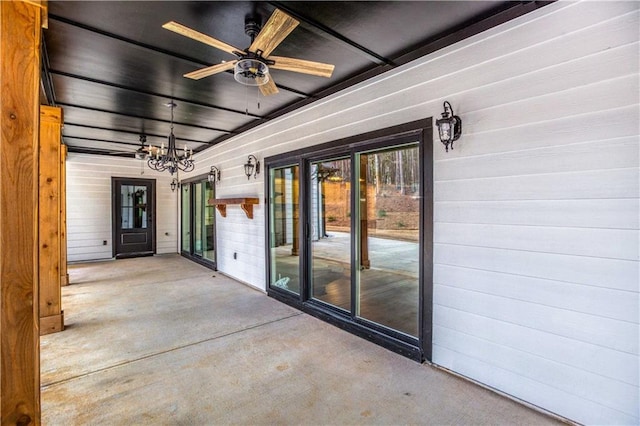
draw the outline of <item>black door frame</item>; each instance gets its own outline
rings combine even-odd
[[[112,206],[112,257],[117,258],[137,257],[154,255],[156,252],[156,240],[157,242],[155,214],[156,215],[156,179],[147,179],[124,177],[111,177]],[[151,252],[118,253],[117,247],[119,246],[118,239],[118,222],[120,219],[120,212],[118,208],[119,203],[118,198],[120,194],[117,190],[123,185],[147,185],[150,189],[149,199],[148,203],[151,207],[151,216],[147,219],[151,226]]]
[[[184,194],[183,187],[188,184],[191,189],[189,191],[189,228],[190,235],[189,242],[189,246],[187,250],[181,244],[180,249],[181,256],[207,267],[217,272],[217,217],[214,212],[213,242],[215,249],[214,254],[215,260],[212,261],[201,256],[195,255],[195,249],[194,230],[195,222],[194,218],[195,212],[195,192],[193,189],[193,184],[198,184],[208,180],[208,175],[200,175],[181,182],[180,189],[180,197],[179,201],[180,205],[180,216],[178,219],[181,225],[180,234],[180,242],[182,242],[182,235],[183,231],[182,226],[183,221],[182,214],[182,205]],[[214,195],[215,197],[215,183],[213,186]]]
[[[265,246],[267,294],[272,297],[389,349],[420,362],[432,360],[433,294],[433,166],[432,119],[428,118],[339,140],[270,157],[264,159],[266,172],[265,185],[265,206],[272,197],[270,193],[270,174],[271,169],[295,164],[299,166],[299,206],[300,216],[298,232],[300,236],[300,291],[298,295],[270,285],[271,270],[270,253],[270,207],[265,208]],[[356,153],[406,144],[411,141],[417,142],[421,160],[420,171],[421,206],[420,211],[420,227],[419,318],[419,330],[417,339],[365,320],[348,315],[336,308],[311,298],[309,286],[310,263],[308,241],[310,237],[309,222],[309,197],[306,178],[311,160],[348,155],[353,162]],[[355,215],[352,215],[352,227],[351,238],[354,239],[354,227]],[[352,188],[357,177],[352,173]],[[355,246],[352,241],[351,248],[355,251]],[[355,202],[352,195],[351,204]],[[351,211],[355,211],[352,204]]]

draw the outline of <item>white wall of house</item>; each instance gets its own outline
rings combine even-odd
[[[68,260],[72,262],[112,258],[113,243],[112,238],[112,219],[111,177],[156,179],[156,199],[157,209],[155,217],[156,225],[156,249],[158,254],[177,252],[177,192],[173,193],[170,188],[171,179],[168,173],[159,173],[151,170],[145,165],[142,169],[140,160],[117,158],[103,156],[69,153],[67,160],[67,220]]]
[[[427,117],[439,117],[444,99],[449,101],[463,121],[463,136],[448,154],[439,142],[434,142],[434,319],[433,362],[499,390],[576,421],[591,424],[639,424],[639,215],[639,2],[586,2],[555,3],[317,102],[222,143],[196,156],[196,174],[206,173],[212,164],[221,169],[223,178],[216,188],[218,198],[256,196],[261,199],[250,221],[237,206],[228,206],[226,219],[217,215],[218,269],[260,289],[265,289],[265,236],[264,173],[248,180],[242,166],[249,154],[265,157]],[[81,203],[85,197],[72,182],[96,174],[88,158],[70,159],[69,180],[72,186],[69,196]],[[79,242],[74,218],[88,222],[109,207],[106,196],[90,215],[69,214],[69,245]],[[109,225],[101,218],[99,230],[106,232],[97,241],[110,237]],[[87,246],[97,251],[93,240],[89,231]],[[95,185],[105,192],[104,180]]]

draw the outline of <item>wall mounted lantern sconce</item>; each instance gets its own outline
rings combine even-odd
[[[444,111],[442,114],[442,118],[436,120],[436,126],[438,127],[439,137],[440,141],[444,144],[447,152],[450,144],[453,151],[453,142],[459,139],[461,134],[462,124],[460,117],[456,116],[451,105],[447,100],[443,103]]]
[[[249,154],[247,163],[244,164],[244,170],[246,175],[249,180],[251,176],[252,175],[253,175],[255,179],[260,172],[260,162],[254,155],[250,155]],[[255,162],[255,165],[252,161],[252,158]]]
[[[172,192],[175,192],[176,188],[180,188],[181,185],[180,184],[177,180],[178,179],[174,178],[173,179],[170,185]]]
[[[208,175],[208,180],[211,185],[214,185],[215,183],[220,181],[221,172],[220,171],[217,167],[213,166],[212,165],[210,171]]]

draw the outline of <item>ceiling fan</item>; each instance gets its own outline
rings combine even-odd
[[[299,21],[279,9],[275,9],[266,24],[261,29],[255,18],[249,18],[245,20],[245,32],[251,39],[251,45],[246,49],[240,49],[192,29],[174,21],[167,22],[162,27],[173,32],[206,44],[228,53],[235,55],[238,59],[224,62],[188,73],[183,76],[196,80],[229,70],[234,69],[234,78],[243,85],[258,86],[261,93],[266,96],[276,94],[278,90],[269,72],[269,68],[295,72],[330,78],[335,65],[287,57],[271,56],[271,54],[282,41],[299,25]]]
[[[147,158],[150,153],[149,146],[144,146],[147,140],[147,136],[144,134],[140,134],[139,139],[140,143],[140,147],[133,152],[135,159],[144,160]],[[125,155],[129,156],[133,153],[130,151],[111,151],[108,155]],[[152,148],[152,154],[153,152],[153,146]]]

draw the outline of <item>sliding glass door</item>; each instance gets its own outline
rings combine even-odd
[[[382,325],[412,336],[418,336],[419,326],[419,271],[420,257],[419,244],[420,212],[420,172],[418,146],[410,145],[386,150],[380,150],[356,154],[358,182],[357,193],[357,248],[356,255],[358,266],[354,282],[356,290],[355,316]]]
[[[181,193],[181,222],[182,228],[181,232],[182,250],[183,255],[199,262],[215,268],[215,206],[209,205],[208,200],[214,198],[214,188],[206,179],[195,181],[183,183]]]
[[[352,157],[325,158],[309,162],[307,189],[308,219],[310,234],[307,242],[309,249],[309,298],[353,314],[354,319],[373,323],[414,337],[418,336],[419,288],[420,167],[417,144],[354,153]],[[355,191],[351,186],[355,181]],[[355,212],[352,216],[352,205]]]
[[[310,162],[310,178],[308,182],[308,205],[310,230],[311,282],[310,280],[311,297],[349,312],[351,307],[351,160],[347,158],[329,158]]]
[[[432,248],[433,243],[431,153],[427,155],[425,165],[424,130],[414,131],[350,145],[333,144],[330,148],[298,152],[295,157],[280,156],[266,163],[269,174],[268,187],[268,294],[368,338],[378,341],[410,356],[429,359],[431,338]]]
[[[269,217],[270,221],[269,246],[270,270],[270,282],[272,286],[298,294],[300,290],[300,246],[299,197],[299,165],[271,168],[269,176],[270,190]]]

